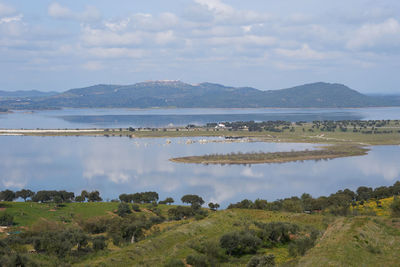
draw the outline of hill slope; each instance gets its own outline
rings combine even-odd
[[[395,106],[400,104],[400,99],[370,96],[364,95],[341,84],[319,83],[307,84],[286,89],[264,91],[248,87],[235,88],[211,83],[204,83],[193,85],[177,81],[153,81],[124,86],[120,85],[98,85],[77,89],[72,89],[62,93],[34,99],[24,99],[24,101],[6,101],[0,102],[0,106],[18,109],[47,108],[61,108],[65,107],[86,108],[124,107],[141,108],[164,107],[193,108],[258,108],[262,107],[295,108],[317,107],[321,108],[348,107]]]

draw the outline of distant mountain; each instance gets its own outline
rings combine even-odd
[[[57,94],[57,92],[43,92],[36,90],[24,91],[20,90],[22,91],[0,91],[0,99],[25,98],[31,98],[42,97],[51,96]]]
[[[196,108],[255,108],[266,107],[289,108],[307,108],[362,107],[385,106],[400,106],[400,98],[377,96],[368,96],[360,93],[342,84],[323,83],[323,82],[307,84],[286,89],[264,91],[248,87],[232,87],[209,83],[204,83],[193,85],[177,81],[152,81],[128,85],[98,85],[77,89],[73,89],[53,95],[15,101],[1,101],[0,106],[7,108],[21,109],[60,108],[68,107],[79,108],[106,108],[125,107],[140,108],[163,107]]]

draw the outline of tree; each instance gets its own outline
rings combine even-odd
[[[25,203],[27,198],[31,198],[33,197],[35,193],[32,191],[28,189],[23,189],[21,190],[16,192],[16,197],[19,198],[19,197],[23,199],[24,199]]]
[[[131,202],[131,196],[127,194],[122,194],[118,196],[120,197],[119,198],[121,202],[127,202],[127,203]]]
[[[9,190],[5,190],[0,192],[0,200],[3,201],[13,201],[16,197],[16,195],[14,191]]]
[[[85,190],[82,190],[81,195],[82,199],[83,197],[83,202],[89,197],[89,193]]]
[[[216,211],[220,206],[218,203],[214,203],[210,202],[208,205],[211,210]]]
[[[189,195],[184,195],[181,199],[182,202],[185,203],[191,204],[192,208],[197,209],[201,207],[205,202],[204,201],[200,196],[196,195],[192,195],[188,194]]]
[[[174,203],[174,199],[172,197],[168,197],[164,200],[159,202],[159,204],[170,204]]]
[[[85,198],[80,195],[78,196],[76,196],[75,199],[76,202],[84,202],[85,200]]]
[[[89,193],[88,196],[88,201],[91,202],[98,202],[102,201],[102,197],[101,199],[99,191],[93,191]]]

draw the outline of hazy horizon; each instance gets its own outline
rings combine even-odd
[[[74,88],[80,88],[97,84],[132,84],[149,80],[180,80],[191,84],[209,82],[238,87],[248,86],[263,90],[280,89],[319,81],[343,84],[364,94],[399,94],[400,77],[397,73],[400,66],[400,1],[391,0],[378,2],[370,0],[323,2],[317,0],[293,1],[273,1],[205,0],[139,1],[118,0],[112,2],[104,0],[71,1],[63,0],[58,1],[0,0],[0,91],[27,90],[54,91],[59,92]]]

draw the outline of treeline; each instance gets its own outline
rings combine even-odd
[[[393,133],[393,130],[388,130],[380,131],[376,128],[386,127],[393,123],[395,125],[400,125],[400,120],[369,120],[365,121],[361,120],[338,120],[340,121],[324,120],[322,121],[314,120],[311,125],[310,131],[318,130],[324,132],[335,132],[336,130],[344,132],[350,131],[355,132],[360,132],[366,134],[382,134]],[[226,128],[234,131],[238,130],[259,131],[282,132],[288,130],[292,132],[295,131],[292,122],[276,120],[278,121],[267,121],[261,122],[247,121],[227,122],[223,122]],[[205,128],[214,128],[219,124],[215,123],[207,123]],[[296,126],[302,126],[308,122],[300,121],[295,123]],[[368,127],[371,130],[367,130]]]
[[[140,193],[128,194],[123,194],[119,195],[120,202],[133,203],[131,202],[139,204],[142,203],[150,203],[158,201],[159,197],[158,193],[156,192],[144,192]]]
[[[47,203],[51,202],[58,203],[82,202],[86,201],[91,202],[97,202],[102,201],[99,191],[94,191],[90,192],[83,190],[80,195],[76,196],[73,192],[68,192],[64,190],[59,191],[53,190],[43,190],[36,192],[32,191],[28,189],[23,189],[15,192],[8,189],[0,192],[0,201],[6,201],[10,202],[15,200],[19,198],[24,199],[24,201],[30,201],[34,202]]]
[[[294,196],[289,198],[281,199],[271,202],[262,199],[258,199],[253,202],[253,201],[246,199],[234,204],[229,204],[228,209],[236,208],[245,209],[257,209],[275,211],[300,212],[312,213],[317,212],[326,211],[335,215],[348,215],[350,212],[350,206],[356,206],[359,204],[363,205],[365,201],[376,200],[379,208],[380,203],[379,200],[381,199],[400,195],[400,181],[398,181],[391,186],[382,186],[374,189],[370,187],[361,186],[355,192],[349,189],[341,190],[329,196],[322,196],[314,199],[310,194],[305,193],[301,195],[301,197]]]

